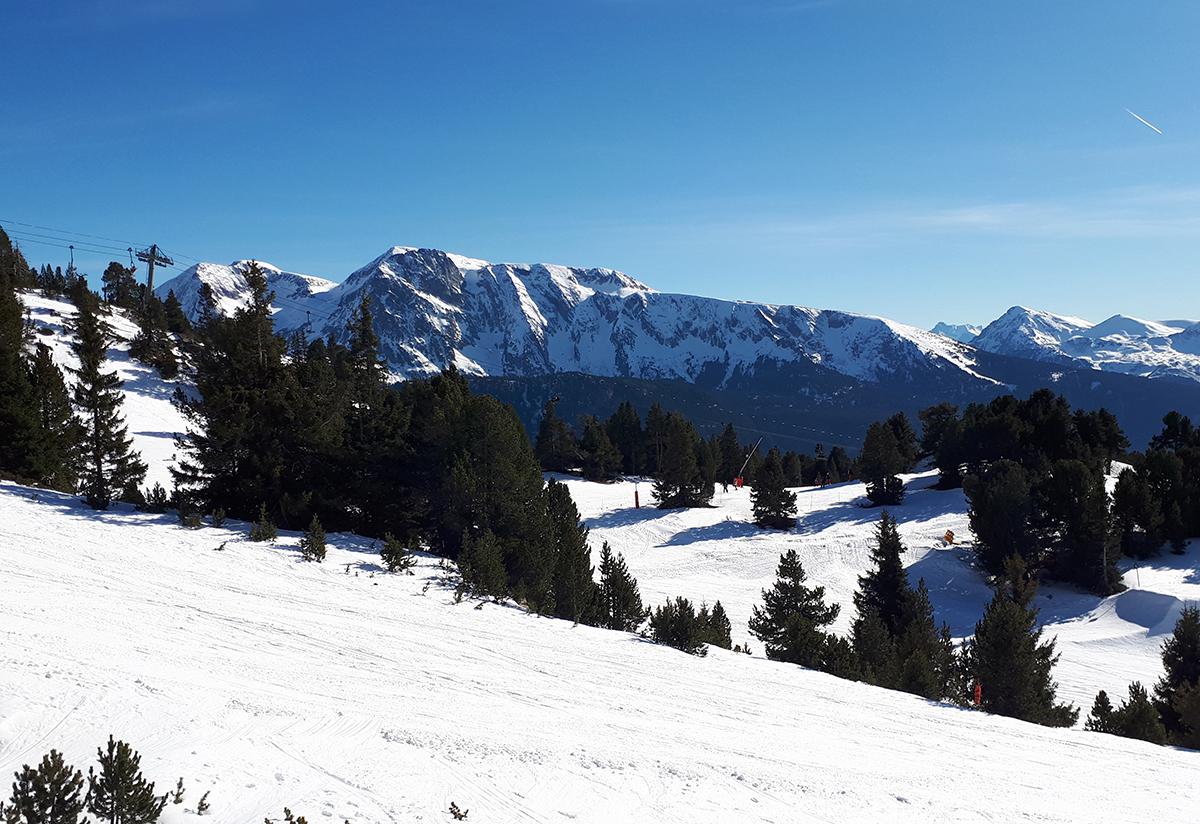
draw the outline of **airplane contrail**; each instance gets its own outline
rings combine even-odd
[[[1160,135],[1164,134],[1162,130],[1157,127],[1139,115],[1126,108],[1125,110],[1132,116],[1145,125]]]

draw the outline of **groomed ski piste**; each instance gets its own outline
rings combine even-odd
[[[810,577],[843,607],[839,631],[853,618],[850,597],[866,560],[877,511],[862,508],[860,484],[799,490],[800,522],[790,533],[761,532],[750,523],[749,491],[717,492],[712,509],[671,512],[633,508],[633,482],[602,485],[571,479],[570,490],[589,525],[595,553],[604,539],[625,555],[649,604],[677,595],[724,604],[734,625],[734,641],[751,641],[752,657],[717,649],[698,659],[638,637],[531,615],[514,605],[454,598],[454,568],[423,555],[413,576],[384,574],[370,540],[333,534],[324,564],[302,563],[293,532],[270,544],[248,543],[245,523],[187,531],[171,515],[139,513],[124,505],[99,514],[69,495],[0,483],[0,780],[55,746],[84,771],[110,732],[143,752],[143,768],[164,792],[184,777],[185,802],[168,806],[163,822],[257,822],[288,807],[312,822],[447,822],[452,801],[478,822],[1073,822],[1192,822],[1200,802],[1200,753],[1068,729],[1051,729],[939,704],[767,660],[745,627],[751,608],[773,579],[780,552],[795,546]],[[1200,599],[1200,549],[1164,556],[1126,570],[1127,592],[1106,599],[1046,586],[1037,599],[1048,634],[1058,636],[1060,694],[1087,710],[1098,688],[1122,698],[1131,679],[1152,685],[1160,671],[1158,652],[1182,603]],[[991,593],[972,563],[963,493],[932,490],[928,473],[909,478],[906,502],[890,511],[900,520],[911,578],[925,577],[937,612],[958,637],[970,633]],[[112,353],[126,384],[129,427],[157,479],[167,483],[165,446],[182,422],[166,400],[172,387],[127,358],[120,344]],[[29,299],[36,324],[49,328],[71,310],[65,304]],[[197,817],[196,801],[206,791],[211,811]]]

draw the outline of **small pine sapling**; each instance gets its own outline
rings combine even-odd
[[[64,762],[62,755],[55,750],[51,750],[36,769],[26,765],[15,776],[10,803],[4,810],[6,824],[41,824],[47,822],[66,824],[75,824],[85,810],[85,798],[82,794],[83,784],[82,773]]]
[[[227,517],[226,511],[222,508],[218,507],[211,513],[210,520],[211,526],[215,528],[219,528],[223,526]]]
[[[185,793],[182,775],[178,780],[175,790],[171,794],[171,803],[177,805],[182,803]]]
[[[208,801],[209,791],[206,791],[201,797],[198,802],[196,810],[196,814],[199,816],[203,816],[209,812],[210,806]]]
[[[276,540],[277,536],[277,530],[273,522],[269,519],[265,503],[260,505],[259,517],[255,524],[252,525],[249,535],[249,540],[256,542],[268,542]]]
[[[455,802],[450,802],[449,812],[454,820],[466,820],[470,810],[461,810]]]
[[[407,548],[389,532],[384,535],[384,542],[380,552],[381,562],[389,573],[405,572],[410,575],[414,574],[411,569],[415,563],[415,557]]]
[[[319,563],[323,561],[326,555],[326,534],[317,516],[314,514],[308,528],[301,539],[300,546],[302,556],[305,561],[315,561]]]

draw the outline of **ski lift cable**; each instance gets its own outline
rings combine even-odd
[[[147,246],[148,244],[110,237],[39,225],[6,218],[0,218],[0,224],[10,224],[16,226],[22,226],[31,229],[35,229],[83,238],[111,241],[132,246]]]

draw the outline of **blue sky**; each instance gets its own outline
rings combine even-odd
[[[663,290],[868,312],[926,326],[937,320],[987,321],[1017,302],[1098,320],[1118,311],[1150,318],[1200,317],[1200,114],[1197,108],[1199,4],[1174,0],[972,3],[905,0],[593,0],[315,3],[260,0],[78,0],[7,8],[0,66],[7,80],[0,117],[0,218],[124,240],[156,241],[179,256],[221,261],[253,256],[288,269],[340,279],[393,244],[430,246],[500,261],[544,261],[620,268]],[[65,263],[63,251],[31,242],[40,230],[25,228],[30,259]],[[83,268],[98,273],[108,257],[81,252]],[[1127,106],[1164,129],[1160,136],[1125,113]]]

